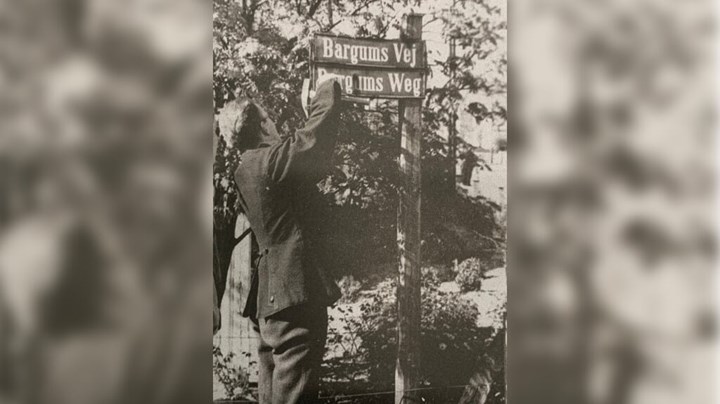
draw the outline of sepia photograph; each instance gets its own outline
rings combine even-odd
[[[435,403],[492,404],[505,402],[507,105],[506,6],[504,1],[484,0],[422,2],[389,0],[214,0],[213,81],[215,120],[213,271],[215,285],[213,359],[213,401],[220,403]]]
[[[715,404],[718,399],[718,185],[718,75],[717,0],[613,0],[0,0],[0,404]]]

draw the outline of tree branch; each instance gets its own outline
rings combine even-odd
[[[313,3],[312,3],[310,7],[306,16],[308,18],[312,18],[314,15],[318,10],[323,0],[317,0]]]
[[[373,3],[375,3],[379,1],[380,0],[367,0],[365,3],[358,7],[347,15],[350,16],[356,16],[362,9],[366,8]]]

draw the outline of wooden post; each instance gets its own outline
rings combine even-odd
[[[397,292],[398,326],[398,353],[395,377],[395,403],[412,403],[419,395],[415,389],[419,387],[419,373],[421,297],[420,225],[421,197],[420,193],[421,171],[422,99],[408,99],[399,101],[399,118],[401,134],[401,148],[399,162],[402,180],[398,213],[397,234],[399,265]],[[422,15],[412,14],[407,17],[406,34],[410,39],[417,40],[422,39]]]

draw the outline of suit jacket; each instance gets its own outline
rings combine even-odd
[[[336,138],[340,97],[340,87],[338,83],[327,82],[320,86],[309,108],[309,118],[304,128],[297,131],[294,135],[243,153],[235,177],[239,193],[240,205],[246,214],[255,237],[259,253],[253,274],[252,287],[248,290],[244,288],[246,306],[242,309],[243,315],[264,318],[287,308],[306,303],[333,304],[340,296],[340,292],[323,262],[323,247],[320,242],[322,222],[325,217],[322,211],[323,201],[316,184],[326,173]]]

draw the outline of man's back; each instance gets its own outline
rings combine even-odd
[[[240,196],[240,203],[249,220],[259,247],[260,256],[257,266],[257,318],[263,318],[287,308],[310,302],[332,304],[339,296],[339,291],[315,253],[317,249],[316,242],[308,233],[308,216],[312,214],[317,192],[314,184],[322,177],[324,164],[330,158],[335,140],[340,89],[337,84],[329,83],[319,89],[310,111],[310,117],[305,127],[292,136],[271,144],[266,144],[243,153],[235,177]]]

